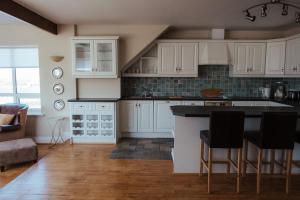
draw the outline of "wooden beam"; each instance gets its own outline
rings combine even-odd
[[[51,33],[56,35],[58,34],[57,25],[51,21],[26,8],[23,6],[11,0],[0,0],[0,11],[2,11],[21,20],[31,24]]]

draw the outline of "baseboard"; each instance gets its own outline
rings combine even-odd
[[[129,133],[122,133],[120,134],[120,138],[126,138],[124,137],[133,138],[173,138],[173,137],[172,133],[135,133],[131,132]]]
[[[50,144],[52,137],[50,136],[36,136],[38,137],[33,137],[33,139],[34,139],[36,143],[41,144]],[[68,132],[64,132],[66,133],[63,133],[62,137],[64,141],[65,141],[69,139],[70,139],[70,133]],[[61,139],[59,139],[58,143],[62,143]],[[55,136],[55,139],[57,139],[57,136]]]

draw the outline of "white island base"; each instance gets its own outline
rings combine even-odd
[[[209,127],[209,117],[187,117],[175,116],[175,120],[173,133],[174,137],[174,147],[172,152],[173,160],[173,167],[174,173],[200,173],[200,130],[207,130]],[[245,130],[258,130],[260,125],[260,118],[245,118]],[[213,160],[226,160],[227,156],[227,149],[214,149],[213,154]],[[251,160],[257,160],[257,151],[255,147],[249,142],[248,159]],[[226,165],[213,164],[213,173],[226,173]],[[300,144],[295,144],[293,156],[293,160],[300,160]],[[276,159],[282,160],[282,151],[277,150],[276,153]],[[270,156],[268,150],[265,150],[264,155],[264,160],[269,160]],[[264,164],[263,172],[268,173],[269,171],[269,166]],[[300,173],[299,168],[293,167],[292,173]],[[236,157],[236,151],[232,150],[232,157],[234,161]],[[254,173],[254,171],[249,165],[247,172]],[[275,173],[279,173],[281,171],[277,168],[275,168]]]

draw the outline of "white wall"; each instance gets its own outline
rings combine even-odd
[[[28,120],[27,131],[27,135],[43,137],[45,136],[49,136],[51,132],[48,123],[50,117],[64,116],[68,116],[68,107],[67,100],[75,96],[75,87],[74,80],[71,75],[70,45],[70,37],[73,36],[74,31],[73,26],[59,26],[59,35],[54,35],[39,29],[27,24],[21,25],[20,23],[15,25],[0,25],[0,45],[37,45],[39,49],[40,81],[41,79],[41,100],[43,116],[30,116]],[[64,71],[64,74],[61,80],[55,80],[51,75],[51,71],[55,65],[62,67]],[[52,91],[53,84],[60,81],[65,87],[65,92],[59,96],[55,95]],[[66,108],[62,111],[57,111],[53,109],[53,102],[57,99],[63,99],[66,103]],[[59,63],[52,62],[50,58],[53,55],[60,55],[65,57],[64,60]]]

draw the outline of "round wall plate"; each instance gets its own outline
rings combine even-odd
[[[63,76],[63,72],[62,68],[57,66],[58,67],[53,68],[52,72],[52,76],[57,79],[59,79]]]
[[[61,99],[57,100],[55,100],[54,103],[54,108],[59,111],[64,109],[65,105],[64,101]]]
[[[53,92],[58,95],[62,94],[64,91],[64,85],[60,83],[56,83],[53,87]]]

